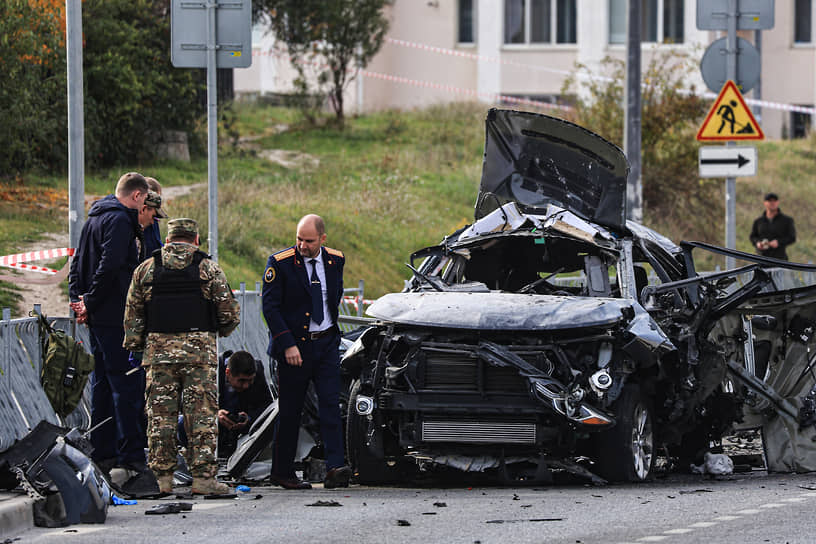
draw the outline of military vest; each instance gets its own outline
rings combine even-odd
[[[192,263],[183,269],[169,269],[163,266],[161,248],[153,251],[154,263],[153,281],[145,284],[152,287],[152,296],[145,306],[146,324],[146,332],[175,333],[203,331],[217,332],[216,310],[213,302],[203,297],[202,286],[206,281],[200,278],[199,266],[202,260],[209,256],[199,250],[194,253]]]

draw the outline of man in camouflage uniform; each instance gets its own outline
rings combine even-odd
[[[190,471],[193,476],[192,492],[202,494],[226,493],[230,488],[215,480],[217,465],[215,458],[217,423],[216,375],[217,369],[216,334],[228,336],[239,325],[239,306],[220,267],[197,249],[200,241],[195,220],[185,218],[168,221],[167,244],[136,268],[128,293],[124,317],[125,337],[123,345],[138,357],[143,351],[143,364],[147,370],[148,439],[150,466],[157,478],[161,493],[172,493],[172,480],[177,458],[176,428],[179,411],[184,412],[189,446]]]

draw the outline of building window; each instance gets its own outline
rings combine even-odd
[[[795,27],[794,32],[794,43],[808,43],[812,42],[812,0],[796,0],[794,8],[795,9],[794,20]]]
[[[626,43],[627,21],[628,17],[627,6],[627,0],[609,0],[609,43],[614,44],[622,44]]]
[[[577,43],[577,25],[576,0],[504,0],[504,44],[538,44],[561,43]]]
[[[683,0],[663,0],[663,43],[684,43],[684,4]]]
[[[474,17],[473,0],[459,0],[458,34],[458,43],[474,43]]]
[[[791,112],[791,138],[805,138],[808,136],[811,126],[811,115],[806,113],[798,112]],[[813,105],[801,105],[810,109]]]
[[[684,43],[684,0],[641,0],[641,42]],[[609,0],[609,44],[626,44],[626,28],[628,17],[628,0]]]

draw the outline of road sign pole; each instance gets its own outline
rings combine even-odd
[[[624,125],[624,150],[630,165],[630,170],[627,182],[627,210],[626,217],[637,222],[643,222],[642,197],[642,146],[641,113],[641,0],[628,0],[626,80],[626,103]]]
[[[78,248],[81,230],[85,221],[84,188],[84,113],[82,51],[82,0],[66,0],[66,37],[68,124],[69,193],[69,243],[72,248]]]
[[[207,36],[207,90],[208,112],[208,248],[213,260],[218,261],[218,217],[217,213],[218,145],[217,90],[216,43],[216,14],[217,4],[216,0],[210,0],[207,4],[208,29]]]
[[[738,0],[729,0],[728,18],[727,53],[727,79],[732,81],[736,80],[737,68],[737,16]],[[725,208],[726,216],[726,224],[725,235],[727,248],[736,249],[736,177],[727,177],[726,182]],[[726,256],[725,269],[733,269],[736,264],[734,257]],[[732,140],[725,144],[730,147],[737,145]]]

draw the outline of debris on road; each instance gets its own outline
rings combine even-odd
[[[145,511],[145,515],[155,515],[176,514],[185,511],[191,511],[193,507],[193,503],[181,502],[172,502],[168,503],[155,505]]]
[[[318,501],[305,505],[312,507],[339,507],[343,505],[337,501],[331,500],[327,501],[319,500]]]

